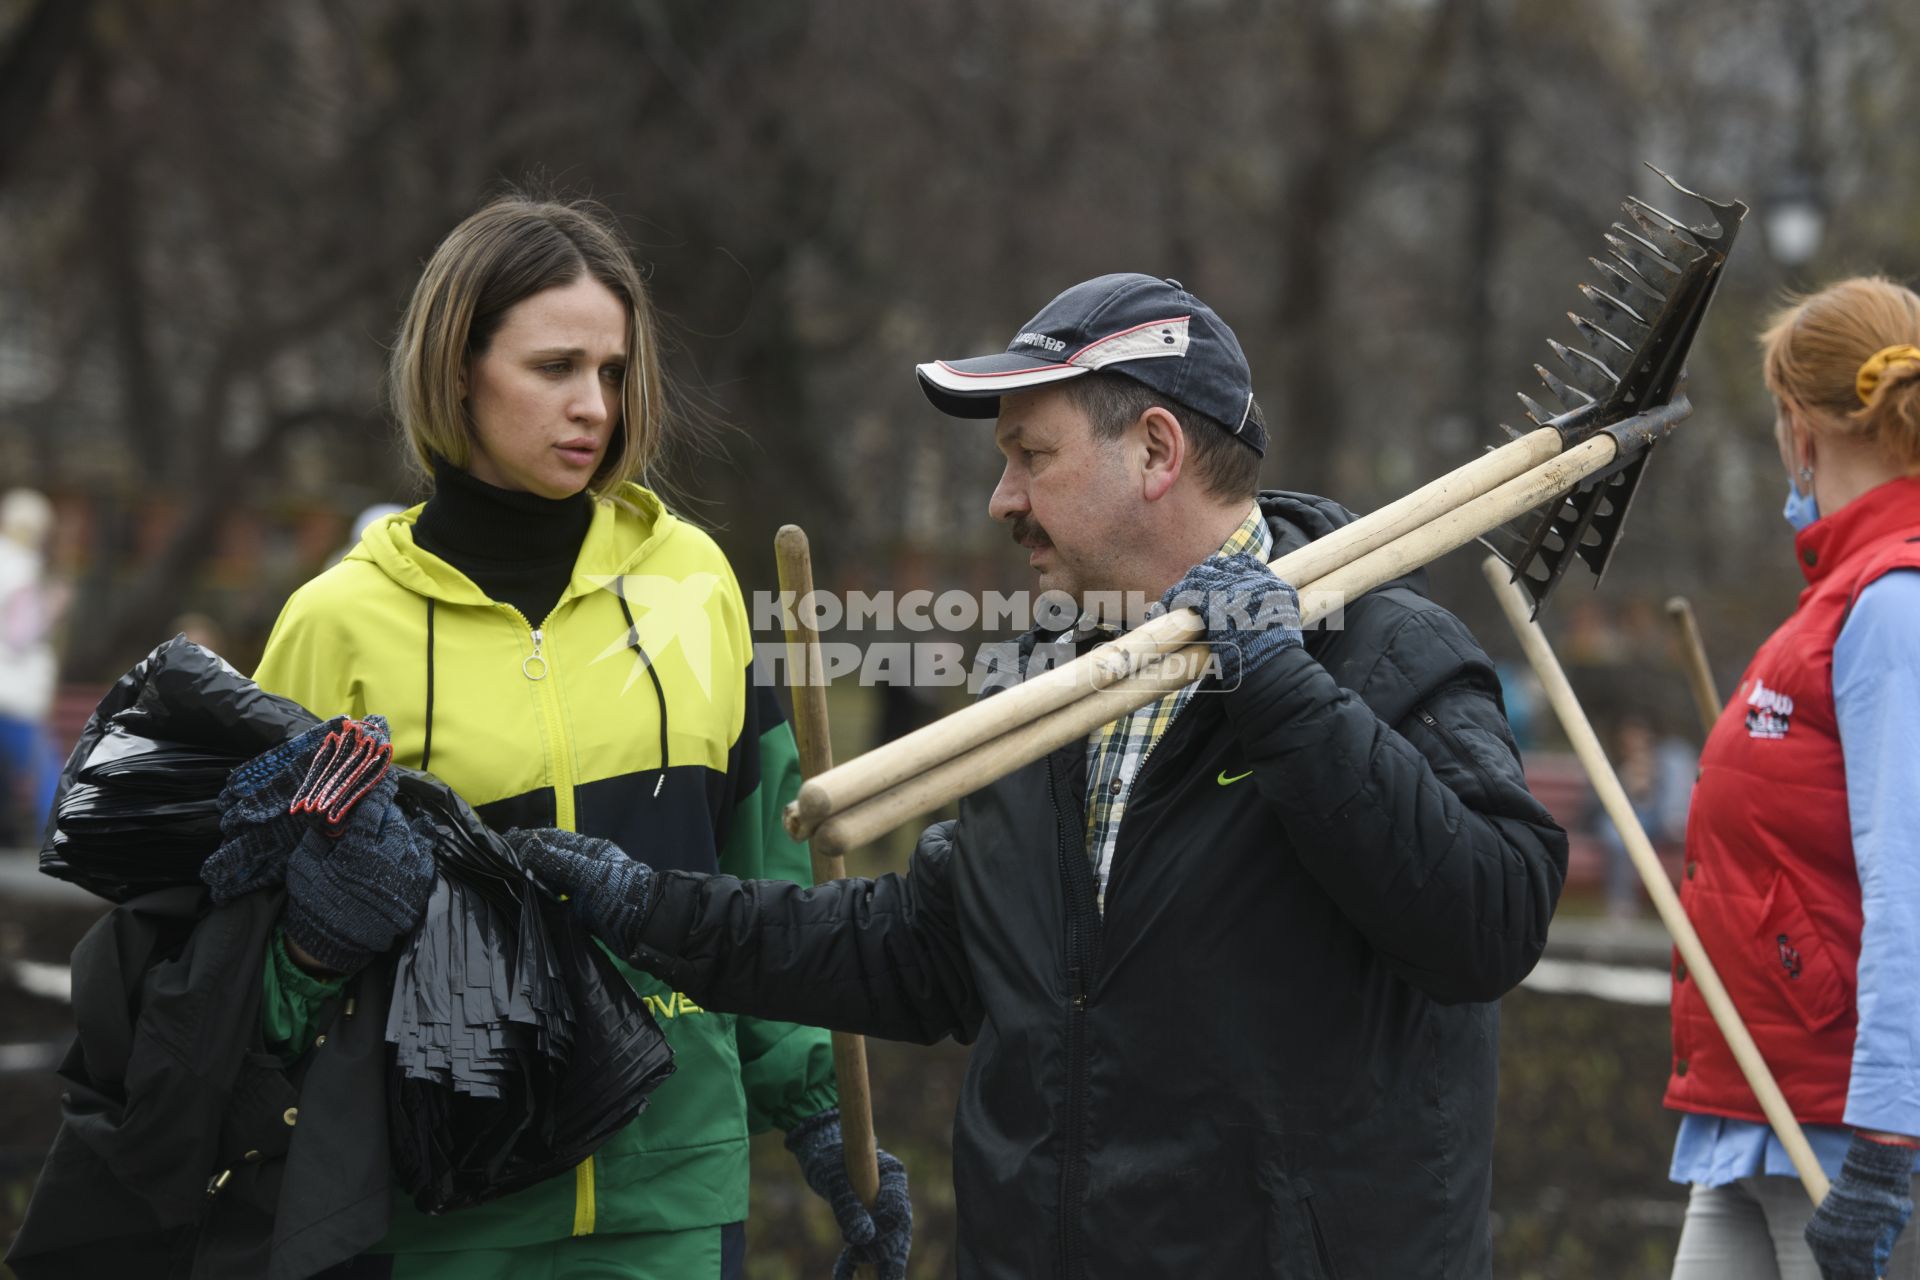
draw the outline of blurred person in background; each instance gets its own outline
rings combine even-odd
[[[229,652],[229,644],[226,628],[215,618],[207,613],[191,611],[177,616],[171,624],[172,630],[192,642],[216,654],[224,656]]]
[[[422,506],[365,520],[355,548],[287,601],[255,679],[323,716],[383,713],[391,723],[395,761],[444,779],[496,828],[567,828],[588,844],[611,840],[670,867],[807,881],[809,856],[779,822],[800,781],[794,740],[770,689],[752,679],[750,629],[735,575],[712,540],[641,485],[672,429],[650,297],[623,241],[603,209],[509,196],[489,204],[448,234],[418,281],[391,359],[391,403],[432,496]],[[911,1226],[904,1169],[884,1152],[881,1202],[871,1216],[847,1188],[828,1035],[813,1028],[704,1010],[656,979],[624,971],[657,1012],[678,1066],[637,1120],[571,1173],[477,1207],[429,1218],[395,1195],[387,1235],[354,1265],[353,1276],[495,1280],[526,1276],[718,1280],[743,1274],[750,1133],[781,1128],[810,1186],[830,1201],[853,1256],[902,1278]],[[371,920],[362,946],[350,902],[306,902],[290,881],[290,908],[329,921],[327,955],[284,930],[268,960],[265,1011],[271,1045],[295,1053],[323,1043],[317,1012],[384,934]],[[418,917],[423,902],[408,899],[371,914]],[[362,879],[378,889],[402,880],[375,870]]]
[[[1609,755],[1635,813],[1650,840],[1658,847],[1684,838],[1697,756],[1692,746],[1679,738],[1658,733],[1651,718],[1642,711],[1630,711],[1619,718],[1610,736]],[[1618,920],[1631,919],[1641,915],[1642,892],[1639,876],[1627,852],[1625,843],[1595,795],[1591,800],[1584,825],[1604,847],[1607,856],[1606,901],[1607,917]]]
[[[398,514],[405,510],[401,504],[382,502],[369,505],[356,515],[351,524],[348,538],[345,544],[335,550],[328,560],[328,565],[336,564],[345,559],[357,547],[368,528],[389,516]]]
[[[18,487],[0,496],[0,848],[37,844],[51,806],[59,767],[45,724],[57,683],[57,662],[51,634],[62,602],[45,571],[45,548],[52,528],[53,508],[44,494]]]
[[[1678,968],[1672,985],[1673,1059],[1665,1103],[1682,1113],[1670,1177],[1693,1186],[1673,1270],[1674,1280],[1863,1280],[1875,1276],[1920,1277],[1920,1254],[1908,1230],[1920,1126],[1920,647],[1920,296],[1883,278],[1849,278],[1778,312],[1762,337],[1765,382],[1776,403],[1775,437],[1790,486],[1784,515],[1795,531],[1795,560],[1807,583],[1795,611],[1756,653],[1705,745],[1689,823],[1681,899],[1833,1186],[1815,1211],[1692,980]]]

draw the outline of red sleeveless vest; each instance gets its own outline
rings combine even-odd
[[[1690,919],[1796,1117],[1807,1123],[1842,1124],[1856,1031],[1855,985],[1862,926],[1861,893],[1852,849],[1843,760],[1832,690],[1832,649],[1858,592],[1889,570],[1920,567],[1920,480],[1906,478],[1881,485],[1798,534],[1795,547],[1808,584],[1795,611],[1757,652],[1707,740],[1690,811],[1681,898]],[[1664,1103],[1670,1108],[1760,1121],[1765,1118],[1697,989],[1676,957],[1672,1001],[1673,1063]]]

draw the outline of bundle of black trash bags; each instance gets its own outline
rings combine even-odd
[[[671,1049],[637,993],[574,917],[522,868],[509,844],[438,778],[396,766],[397,801],[414,830],[430,829],[437,878],[421,925],[398,949],[386,1037],[390,1054],[386,1102],[394,1176],[420,1209],[433,1213],[488,1201],[573,1167],[634,1118],[673,1068]],[[199,883],[201,863],[221,844],[219,796],[232,769],[320,723],[308,709],[264,691],[214,654],[180,637],[162,645],[116,683],[96,709],[66,765],[40,861],[41,870],[121,904],[152,890]]]

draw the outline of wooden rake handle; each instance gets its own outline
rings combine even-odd
[[[809,838],[824,822],[940,766],[998,742],[1023,726],[1047,719],[1072,704],[1125,682],[1161,655],[1185,649],[1205,630],[1192,611],[1178,610],[1145,623],[1117,641],[865,753],[822,776],[810,774],[788,816],[788,829],[798,838]],[[1273,571],[1303,592],[1310,585],[1418,531],[1445,514],[1549,462],[1561,449],[1557,431],[1541,428],[1426,485],[1399,500],[1273,562]]]
[[[1799,1125],[1712,964],[1595,733],[1542,630],[1531,620],[1532,604],[1510,578],[1509,569],[1495,557],[1487,557],[1482,567],[1575,751],[1590,778],[1683,961],[1768,1120],[1816,1206],[1825,1198],[1830,1185]]]
[[[792,610],[793,624],[786,629],[788,678],[793,701],[794,726],[803,777],[812,779],[832,767],[824,673],[817,632],[803,609]],[[851,1185],[864,1204],[871,1207],[878,1197],[879,1179],[864,1037],[837,1031],[830,1036],[839,1096],[845,1162]],[[798,525],[785,525],[776,533],[775,548],[781,590],[803,601],[814,590],[808,538]],[[809,848],[815,883],[846,878],[844,859],[814,843]]]
[[[815,813],[819,820],[810,826],[804,812],[812,782],[802,787],[798,804],[789,808],[788,831],[811,836],[812,845],[838,851],[867,843],[918,814],[930,812],[1197,678],[1197,667],[1182,673],[1174,663],[1206,654],[1191,642],[1205,627],[1189,609],[1163,614],[1117,641],[873,751],[832,772],[844,779],[860,765],[899,764],[912,738],[922,738],[922,756],[902,781],[871,797],[840,809],[841,797]],[[1618,442],[1602,433],[1490,489],[1477,484],[1445,494],[1436,507],[1405,516],[1409,531],[1356,555],[1351,541],[1338,554],[1320,549],[1335,533],[1268,565],[1298,589],[1302,621],[1309,625],[1343,609],[1347,603],[1563,493],[1613,460]],[[1111,680],[1072,686],[1078,696],[1037,717],[1027,718],[1025,695],[1037,688],[1056,690],[1104,660],[1120,665]],[[993,716],[993,738],[967,750],[955,750],[964,739],[950,733],[965,717]],[[1319,561],[1302,569],[1297,557],[1313,553]]]
[[[1665,609],[1676,631],[1683,668],[1705,732],[1711,733],[1722,709],[1700,631],[1690,603],[1685,596],[1673,596],[1666,602]]]

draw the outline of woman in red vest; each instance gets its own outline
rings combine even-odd
[[[1692,1187],[1673,1280],[1848,1280],[1920,1274],[1913,1233],[1901,1234],[1911,1212],[1920,1119],[1920,477],[1920,296],[1883,278],[1850,278],[1784,309],[1762,336],[1766,384],[1777,402],[1775,434],[1790,483],[1785,517],[1794,528],[1796,561],[1807,583],[1795,611],[1757,652],[1704,748],[1688,828],[1682,900],[1834,1186],[1815,1212],[1684,967],[1676,965],[1672,1005],[1674,1058],[1665,1102],[1684,1114],[1669,1176]]]

